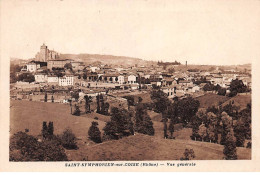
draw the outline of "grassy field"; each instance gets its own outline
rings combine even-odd
[[[100,144],[95,144],[87,138],[87,133],[92,121],[98,121],[100,130],[102,133],[106,122],[109,121],[110,117],[94,113],[88,114],[84,114],[79,117],[70,114],[70,105],[28,101],[11,101],[10,108],[11,112],[10,119],[10,133],[13,134],[19,131],[24,131],[27,127],[29,130],[29,134],[36,136],[41,133],[42,123],[44,121],[54,121],[54,134],[61,134],[63,130],[69,127],[79,140],[78,141],[79,150],[66,150],[69,160],[81,160],[85,159],[92,160],[179,160],[186,148],[192,148],[196,155],[195,159],[200,160],[215,160],[222,159],[223,155],[223,145],[203,142],[190,141],[191,129],[185,128],[174,132],[175,140],[163,139],[163,126],[162,122],[158,122],[159,118],[155,116],[154,126],[155,132],[155,136],[150,136],[139,134],[118,140],[107,141]],[[251,149],[241,148],[237,148],[238,156],[239,159],[251,159]],[[93,120],[96,115],[100,120]]]
[[[74,160],[81,160],[85,159],[90,161],[111,160],[179,160],[183,155],[183,153],[186,148],[195,150],[195,160],[219,160],[223,158],[223,146],[218,144],[209,143],[203,142],[197,142],[189,140],[178,139],[174,140],[167,139],[163,139],[156,137],[139,134],[136,135],[123,138],[124,139],[118,140],[110,141],[95,145],[89,146],[83,146],[78,150],[73,150],[67,151],[68,156],[69,154],[69,159]],[[242,148],[237,148],[238,155],[238,159],[250,159],[250,149]]]
[[[197,99],[200,103],[200,108],[207,108],[213,106],[218,106],[220,101],[221,103],[225,102],[230,99],[230,97],[222,96],[216,94],[208,93],[210,94],[206,94],[202,96],[196,98],[196,101]]]
[[[35,136],[41,133],[42,125],[43,120],[48,122],[53,120],[54,124],[54,134],[61,134],[66,128],[70,128],[80,140],[87,141],[87,133],[92,121],[97,121],[99,124],[100,131],[102,132],[102,129],[105,125],[105,121],[109,121],[110,117],[94,113],[81,115],[80,117],[76,116],[70,114],[70,106],[65,104],[49,103],[40,102],[22,101],[11,101],[10,114],[11,112],[10,119],[10,133],[13,134],[19,131],[24,131],[27,127],[29,130],[29,134]],[[97,116],[99,120],[93,118]]]
[[[240,110],[242,110],[246,108],[248,103],[252,102],[251,101],[251,94],[246,94],[248,95],[238,95],[234,97],[233,97],[224,103],[223,105],[225,105],[230,104],[228,103],[234,101],[234,105],[239,106],[240,108]]]

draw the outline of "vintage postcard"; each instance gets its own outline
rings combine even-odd
[[[93,0],[0,0],[1,76],[0,159],[0,171],[260,171],[260,135],[259,128],[260,120],[259,103],[260,91],[259,71],[260,63],[260,0],[232,0],[228,1],[214,0],[202,0],[196,1],[188,0],[164,1],[148,0],[121,1]]]

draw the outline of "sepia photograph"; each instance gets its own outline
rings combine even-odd
[[[256,77],[253,64],[259,61],[260,1],[189,1],[164,1],[144,0],[130,1],[36,0],[1,0],[1,7],[1,77],[7,83],[0,88],[6,97],[2,104],[7,106],[5,116],[1,121],[6,121],[8,145],[5,159],[15,168],[16,163],[42,163],[63,163],[63,167],[110,166],[117,168],[130,166],[143,167],[171,168],[181,166],[189,168],[196,165],[197,161],[214,161],[224,164],[233,160],[234,167],[237,161],[259,161],[259,153],[253,154],[252,148],[259,148],[258,133],[258,126],[252,123],[254,117],[252,112],[254,104],[252,93],[255,86],[252,77]]]

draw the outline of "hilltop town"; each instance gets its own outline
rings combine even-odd
[[[224,66],[204,65],[189,65],[187,61],[182,64],[176,60],[171,62],[155,61],[147,61],[139,59],[126,57],[120,59],[120,65],[116,62],[119,58],[93,55],[81,56],[66,54],[61,54],[53,50],[49,50],[44,43],[33,59],[11,61],[10,77],[11,121],[10,132],[12,136],[21,131],[34,136],[41,142],[48,137],[44,131],[47,127],[48,120],[52,136],[54,131],[59,134],[73,131],[73,137],[77,138],[77,150],[64,146],[67,160],[176,160],[180,159],[184,151],[189,155],[184,160],[192,159],[195,149],[196,159],[223,159],[223,145],[227,144],[228,135],[233,132],[234,141],[238,151],[238,155],[225,155],[227,159],[250,159],[251,137],[251,65]],[[169,144],[179,145],[177,153],[163,151],[161,156],[150,157],[151,147],[148,143],[159,145],[166,149]],[[148,150],[147,154],[131,154],[124,150],[123,144],[132,145],[133,152],[138,151],[138,147],[142,146]],[[209,155],[203,155],[203,149],[213,149],[217,151]],[[206,144],[200,148],[197,144],[198,141]],[[98,136],[91,136],[92,128]],[[116,140],[113,144],[106,140]],[[12,160],[16,161],[17,157],[13,155]],[[223,129],[224,125],[230,132]],[[114,144],[116,149],[110,148]],[[185,144],[190,145],[187,150]],[[102,156],[96,152],[103,152]],[[123,154],[121,157],[114,154]],[[72,129],[65,131],[66,127]],[[245,133],[242,137],[240,133]],[[122,64],[125,60],[126,64]]]
[[[106,93],[111,90],[109,93],[129,93],[138,90],[136,93],[145,92],[150,89],[156,87],[160,87],[167,94],[169,98],[177,97],[182,98],[190,95],[194,97],[200,96],[205,94],[205,89],[209,83],[213,86],[217,86],[218,90],[223,89],[227,94],[230,93],[229,88],[231,81],[237,79],[242,80],[245,85],[251,88],[251,73],[250,66],[241,70],[231,69],[215,66],[210,66],[199,68],[192,68],[195,66],[183,65],[176,61],[171,63],[167,62],[155,62],[150,66],[144,64],[140,65],[136,64],[132,66],[116,65],[103,64],[99,61],[87,65],[84,61],[76,61],[72,59],[60,59],[60,54],[53,50],[49,50],[45,44],[43,44],[33,60],[28,61],[24,61],[16,65],[16,69],[12,69],[11,63],[11,95],[17,94],[15,98],[42,101],[44,100],[36,97],[37,92],[45,92],[50,93],[54,91],[65,92],[72,87],[79,90],[85,94],[95,96],[99,93]],[[67,102],[69,98],[68,94],[67,96],[58,96],[53,100],[56,102]],[[52,93],[55,96],[59,93]],[[207,91],[213,91],[212,88]]]

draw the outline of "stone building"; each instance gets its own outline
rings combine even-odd
[[[54,60],[59,58],[59,54],[55,51],[53,50],[49,50],[47,46],[44,43],[40,48],[40,52],[37,53],[35,57],[35,60],[38,61],[47,62],[49,60]]]

